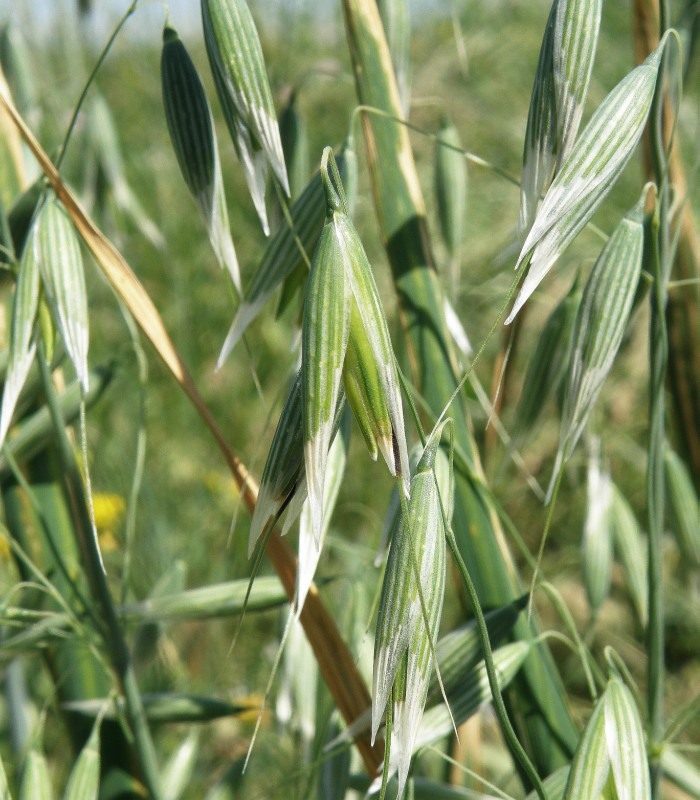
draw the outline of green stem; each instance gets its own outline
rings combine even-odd
[[[106,58],[114,42],[129,18],[135,11],[140,0],[133,0],[133,1],[118,23],[99,56],[97,61],[82,90],[72,115],[58,156],[55,162],[57,170],[60,170],[61,165],[65,156],[67,147],[88,92],[98,72]]]
[[[100,609],[104,623],[103,636],[111,664],[115,672],[124,696],[128,719],[133,732],[138,758],[143,771],[143,776],[151,797],[158,800],[163,797],[160,785],[160,777],[155,750],[146,719],[130,656],[103,568],[101,556],[87,508],[82,478],[65,430],[60,408],[41,340],[38,344],[38,359],[43,387],[54,425],[56,447],[63,471],[63,484],[73,515],[78,545],[83,556],[85,569],[91,592]]]
[[[664,137],[664,79],[667,56],[664,50],[659,71],[652,109],[650,130],[653,162],[658,191],[657,206],[653,224],[654,256],[653,260],[654,282],[650,298],[651,306],[649,349],[650,365],[648,463],[647,475],[648,521],[648,575],[649,619],[647,631],[648,671],[647,699],[649,719],[650,750],[652,754],[651,775],[652,798],[659,798],[662,773],[660,760],[653,755],[658,749],[664,733],[663,698],[665,664],[663,570],[664,475],[663,470],[663,453],[665,438],[665,401],[664,390],[668,358],[668,345],[666,323],[667,286],[671,269],[668,166]],[[660,0],[660,36],[664,35],[669,22],[669,11],[667,2]]]
[[[447,528],[447,539],[465,585],[475,617],[481,640],[486,670],[493,701],[494,709],[498,718],[501,729],[509,747],[533,786],[540,800],[547,800],[547,794],[544,786],[533,764],[521,744],[509,718],[501,692],[489,638],[488,630],[476,589],[463,559],[451,528]]]

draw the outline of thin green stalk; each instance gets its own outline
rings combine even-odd
[[[664,134],[664,107],[667,54],[664,50],[652,107],[650,131],[654,170],[658,191],[657,205],[653,223],[654,250],[652,264],[654,282],[650,296],[651,310],[649,345],[649,423],[647,483],[648,517],[648,578],[649,618],[647,631],[648,675],[647,697],[651,759],[651,781],[652,797],[659,798],[662,773],[659,755],[664,729],[663,705],[665,666],[663,570],[663,536],[665,489],[663,466],[663,454],[665,439],[665,383],[668,360],[668,339],[666,325],[667,286],[671,269],[668,163]],[[660,38],[664,36],[669,24],[669,8],[666,0],[659,0]]]
[[[61,165],[65,156],[67,147],[76,124],[77,119],[90,87],[107,56],[114,42],[129,18],[135,11],[140,0],[133,0],[130,6],[120,20],[110,36],[84,86],[79,97],[72,115],[57,158],[55,162],[57,170],[60,170]]]
[[[504,736],[513,754],[517,759],[524,772],[532,784],[540,800],[547,800],[547,794],[544,786],[532,762],[522,746],[510,721],[499,685],[487,628],[482,608],[475,587],[450,527],[447,531],[447,540],[465,585],[475,617],[481,640],[487,674],[495,711]]]
[[[84,561],[84,566],[92,594],[100,608],[105,626],[104,637],[110,661],[123,691],[128,718],[134,736],[137,754],[143,771],[143,778],[153,799],[160,800],[163,796],[160,784],[160,775],[155,752],[129,653],[105,575],[96,537],[88,514],[82,479],[65,430],[49,368],[46,362],[43,345],[40,340],[38,348],[38,359],[43,387],[54,424],[55,432],[55,442],[62,467],[64,488],[73,512],[76,536]]]

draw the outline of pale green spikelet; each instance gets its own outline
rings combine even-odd
[[[644,238],[642,196],[640,201],[619,224],[604,247],[595,264],[584,289],[575,324],[565,397],[559,446],[547,499],[549,501],[558,473],[570,456],[586,425],[590,413],[619,348],[632,306],[641,269]]]
[[[654,93],[660,61],[667,40],[666,36],[646,61],[627,75],[605,98],[576,142],[548,190],[525,240],[515,270],[528,263],[527,275],[505,324],[509,324],[561,254],[586,224],[612,187],[632,155],[644,129]]]
[[[242,159],[251,162],[244,166],[250,188],[252,178],[258,198],[256,204],[260,215],[260,192],[264,196],[264,188],[259,185],[260,170],[256,154],[261,152],[288,196],[290,191],[278,125],[260,42],[253,18],[245,0],[202,0],[201,7],[205,41],[216,86],[233,140]],[[267,228],[266,218],[261,214],[262,227]]]
[[[83,393],[87,393],[89,386],[88,363],[89,331],[87,294],[82,256],[78,237],[73,225],[59,201],[49,197],[43,206],[38,217],[35,250],[45,292],[54,314],[62,338],[81,385]]]

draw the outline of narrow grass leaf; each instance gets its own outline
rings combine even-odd
[[[630,691],[620,678],[612,678],[609,683],[604,695],[605,723],[605,733],[615,789],[619,800],[651,800],[651,791],[649,769],[643,732],[638,710]]]
[[[162,783],[164,800],[178,800],[182,797],[190,782],[199,751],[199,730],[193,729],[177,747],[165,764],[163,770]]]
[[[381,594],[375,640],[373,679],[372,736],[376,735],[388,701],[393,696],[392,762],[397,765],[400,796],[405,784],[419,724],[425,705],[444,596],[446,552],[445,532],[439,493],[433,469],[443,425],[439,427],[427,443],[410,486],[407,514],[401,521],[392,541]]]
[[[557,132],[556,93],[553,70],[553,58],[554,32],[558,0],[554,0],[546,25],[540,51],[533,89],[531,95],[523,152],[523,168],[521,180],[519,223],[519,234],[521,238],[525,237],[532,225],[541,195],[546,191],[552,180],[557,160]]]
[[[97,800],[99,793],[100,765],[100,734],[101,718],[97,717],[89,738],[83,747],[73,767],[62,800]]]
[[[454,343],[465,358],[469,358],[473,352],[473,348],[463,325],[453,306],[445,296],[443,299],[443,311],[446,327]]]
[[[426,703],[429,706],[443,702],[443,687],[450,703],[454,702],[470,686],[473,679],[472,673],[477,664],[484,659],[480,633],[475,621],[471,620],[440,638],[436,646],[435,650],[442,680],[442,688],[435,673],[431,679]],[[484,615],[491,644],[495,647],[511,632],[526,602],[524,598],[508,605],[488,612]]]
[[[700,504],[689,474],[681,459],[668,445],[664,451],[664,471],[670,526],[684,559],[691,565],[695,567],[700,566]]]
[[[644,211],[640,202],[615,229],[596,262],[586,284],[575,323],[564,404],[560,439],[552,479],[547,498],[549,502],[558,473],[570,456],[587,423],[591,411],[618,351],[633,303],[641,269],[644,236],[642,220]]]
[[[167,25],[164,30],[161,64],[162,93],[166,119],[171,140],[182,175],[205,221],[212,246],[221,267],[227,270],[238,293],[241,293],[240,271],[230,231],[222,174],[211,109],[202,82],[187,51],[175,30]]]
[[[600,800],[602,792],[610,772],[610,763],[607,746],[606,733],[605,695],[598,700],[586,725],[575,754],[564,795],[564,800]]]
[[[467,673],[460,682],[458,691],[448,695],[450,710],[442,703],[428,708],[423,715],[413,749],[436,743],[453,732],[453,720],[458,725],[465,721],[491,701],[492,697],[485,664],[482,660]],[[499,687],[505,689],[518,672],[530,651],[530,645],[526,642],[520,641],[505,645],[495,650],[493,655]]]
[[[458,152],[462,147],[460,136],[455,126],[447,117],[443,117],[442,123],[436,139],[435,168],[435,187],[441,235],[451,258],[451,263],[455,266],[464,241],[466,216],[467,188],[467,176],[466,161],[462,153]],[[457,282],[453,274],[453,285]]]
[[[299,530],[297,584],[295,603],[297,618],[303,608],[305,600],[314,577],[325,538],[329,529],[330,521],[344,477],[350,443],[350,419],[348,411],[343,414],[339,433],[335,437],[329,451],[325,477],[323,502],[324,510],[324,521],[319,542],[315,541],[308,503],[304,504],[301,512]]]
[[[233,704],[213,698],[193,695],[170,693],[143,693],[142,698],[146,717],[150,722],[175,724],[190,723],[205,723],[224,717],[249,716],[257,711],[257,706],[249,704]],[[94,719],[104,712],[104,718],[110,720],[119,719],[125,712],[123,699],[119,699],[116,703],[110,698],[98,698],[88,700],[66,702],[61,706],[65,709]]]
[[[63,207],[54,197],[47,199],[38,217],[35,249],[45,292],[53,310],[61,336],[84,393],[89,392],[88,352],[89,340],[88,305],[83,262],[79,241],[74,227]]]
[[[18,271],[17,280],[13,301],[7,374],[5,381],[0,416],[0,444],[4,442],[10,425],[15,407],[35,355],[35,345],[33,341],[34,326],[39,304],[40,290],[40,273],[36,250],[36,226],[31,231],[25,245]]]
[[[205,41],[213,71],[218,72],[217,91],[224,91],[230,102],[224,103],[224,112],[227,116],[235,111],[238,123],[243,125],[248,132],[253,150],[261,149],[287,196],[290,192],[278,124],[266,71],[262,49],[253,18],[245,0],[202,0],[201,6]]]
[[[315,541],[319,543],[323,522],[323,496],[326,462],[331,440],[333,420],[341,389],[342,370],[349,332],[350,304],[350,289],[345,267],[334,204],[341,202],[331,196],[329,185],[326,181],[323,186],[327,191],[327,218],[314,257],[306,289],[302,330],[302,413],[304,440],[304,460],[311,518]]]
[[[592,615],[596,616],[600,607],[609,594],[612,568],[612,542],[611,519],[612,485],[609,473],[603,469],[600,460],[600,444],[597,440],[592,444],[589,459],[587,477],[587,507],[582,542],[584,583]]]
[[[548,272],[561,253],[590,219],[593,213],[611,189],[634,151],[644,128],[655,88],[659,65],[666,38],[644,62],[625,77],[603,101],[576,142],[546,194],[524,243],[516,265],[516,271],[525,263],[529,264],[528,272],[506,323],[511,322],[525,302]]]
[[[578,277],[569,291],[545,322],[529,361],[523,385],[516,409],[511,435],[515,443],[520,442],[531,432],[550,401],[559,391],[567,371],[575,321],[581,295]]]
[[[629,504],[618,488],[613,483],[610,511],[610,519],[614,545],[625,574],[625,585],[630,595],[642,626],[646,627],[648,618],[647,549],[641,529]]]
[[[602,0],[561,0],[557,4],[554,32],[553,63],[557,120],[557,162],[561,165],[574,145],[584,107],[594,61],[601,18]]]
[[[278,577],[268,576],[260,576],[255,580],[246,603],[246,596],[249,586],[249,579],[244,579],[221,583],[150,598],[146,600],[126,605],[120,609],[120,615],[124,618],[133,621],[150,622],[207,619],[230,616],[241,613],[244,609],[250,610],[264,610],[278,606],[284,603],[287,597]]]

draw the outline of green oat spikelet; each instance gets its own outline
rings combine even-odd
[[[652,797],[645,741],[639,714],[630,691],[619,677],[615,676],[609,680],[604,693],[598,700],[584,731],[575,755],[564,795],[564,800],[599,800],[606,785],[610,785],[611,795],[623,800],[647,800]]]
[[[219,264],[228,272],[238,294],[242,292],[239,266],[231,236],[219,155],[211,109],[199,75],[184,45],[174,29],[165,25],[161,61],[162,94],[168,129],[180,170],[205,222],[210,240]]]
[[[541,195],[546,192],[557,171],[571,150],[577,135],[593,65],[600,23],[602,0],[553,0],[542,43],[528,117],[523,155],[519,233],[523,239],[533,223]]]
[[[87,394],[89,387],[88,357],[89,334],[88,305],[83,263],[79,240],[74,227],[61,204],[54,197],[49,197],[42,208],[36,223],[35,256],[38,262],[44,290],[51,307],[65,346],[82,388],[83,394]]]
[[[560,439],[553,474],[546,501],[549,502],[559,472],[570,456],[587,423],[590,413],[618,351],[632,306],[641,270],[644,238],[643,223],[643,204],[646,189],[639,202],[618,225],[598,257],[584,289],[575,324],[562,419]]]
[[[327,207],[326,221],[314,256],[306,290],[302,331],[302,389],[305,463],[310,511],[315,538],[319,542],[323,519],[323,490],[325,465],[330,444],[332,423],[347,359],[348,339],[353,336],[351,361],[357,355],[357,367],[348,366],[354,381],[347,396],[364,433],[371,428],[371,438],[384,457],[391,474],[400,476],[407,495],[409,470],[398,374],[386,319],[368,260],[358,234],[348,214],[342,186],[331,148],[325,148],[321,168]],[[354,334],[351,322],[352,314],[356,314]]]
[[[431,434],[411,483],[406,516],[402,518],[392,540],[381,594],[375,639],[372,701],[372,738],[376,737],[388,701],[393,703],[392,763],[398,769],[399,797],[405,784],[416,737],[426,700],[443,603],[445,583],[446,540],[441,500],[433,468],[444,423]]]
[[[204,38],[216,87],[233,141],[243,165],[247,181],[265,232],[269,232],[264,200],[265,163],[269,165],[288,197],[290,190],[278,124],[260,42],[253,18],[245,0],[202,0],[201,5]]]
[[[666,36],[644,63],[628,74],[605,98],[574,145],[548,190],[525,240],[515,267],[516,271],[524,264],[528,264],[527,274],[506,323],[510,323],[523,305],[549,271],[559,256],[580,232],[609,192],[632,155],[644,128],[654,93],[660,61],[666,42]]]

